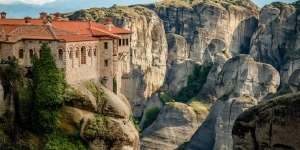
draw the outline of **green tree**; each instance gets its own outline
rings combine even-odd
[[[33,89],[34,105],[33,109],[34,109],[32,117],[33,117],[34,126],[34,130],[38,132],[47,133],[51,132],[55,130],[59,122],[58,109],[62,106],[63,102],[63,97],[66,86],[65,82],[64,75],[56,66],[54,59],[51,53],[51,49],[49,48],[47,44],[42,44],[40,56],[39,60],[35,55],[32,62],[33,64]]]
[[[187,86],[185,87],[180,91],[176,97],[176,100],[180,102],[186,102],[197,95],[202,88],[205,83],[207,79],[207,77],[211,68],[211,65],[207,65],[209,66],[195,66],[193,73],[189,76]]]

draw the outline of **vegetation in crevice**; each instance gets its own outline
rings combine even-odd
[[[151,108],[145,112],[145,120],[143,124],[143,129],[145,129],[153,123],[157,118],[159,114],[160,110],[158,107],[155,107]]]
[[[88,149],[86,144],[83,143],[80,139],[80,137],[72,137],[65,135],[62,134],[58,132],[53,132],[53,133],[47,136],[47,142],[45,145],[45,146],[44,150],[86,150]]]
[[[211,68],[211,65],[207,66],[195,66],[193,73],[188,77],[188,81],[187,86],[182,89],[177,95],[175,98],[176,101],[181,102],[185,102],[189,101],[189,100],[197,95],[200,91],[205,83],[207,79],[207,77]]]
[[[97,85],[92,81],[88,81],[87,83],[86,81],[86,87],[93,95],[96,99],[97,105],[98,110],[97,111],[101,113],[103,112],[101,111],[103,111],[107,101],[105,95],[104,91]]]

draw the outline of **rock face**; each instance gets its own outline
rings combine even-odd
[[[227,61],[224,65],[222,69],[218,74],[216,78],[211,79],[215,81],[208,80],[201,93],[207,93],[210,95],[206,96],[216,100],[221,99],[226,100],[233,97],[239,97],[244,95],[253,97],[259,100],[265,96],[270,93],[275,93],[280,83],[280,77],[278,71],[270,65],[256,62],[253,58],[248,55],[239,55]]]
[[[206,92],[209,93],[215,93],[206,97],[214,97],[218,101],[209,113],[211,113],[204,124],[204,126],[199,128],[195,135],[193,137],[188,145],[188,149],[216,149],[214,150],[223,149],[232,149],[232,139],[230,135],[233,123],[238,116],[245,110],[255,105],[265,96],[271,93],[275,93],[280,83],[279,73],[270,65],[256,62],[248,55],[239,55],[227,61],[220,72],[215,79],[213,87],[210,82],[205,85],[209,85],[212,92]],[[209,140],[200,141],[202,134],[209,134]],[[210,88],[203,88],[206,90]],[[214,128],[210,127],[214,125]]]
[[[158,118],[156,119],[154,123],[150,126],[142,133],[141,148],[146,150],[153,149],[157,149],[172,150],[178,148],[183,144],[189,140],[198,127],[204,120],[208,114],[208,110],[206,108],[197,114],[192,107],[182,103],[172,102],[166,104],[159,114]]]
[[[300,94],[298,93],[296,94],[280,96],[270,101],[257,106],[245,112],[239,116],[235,123],[232,131],[234,143],[234,148],[232,149],[238,150],[245,149],[266,149],[295,150],[300,147],[299,139],[300,129],[299,131],[300,121],[299,115],[300,111]]]
[[[240,1],[239,4],[228,1],[220,1],[216,3],[212,1],[200,2],[193,2],[189,4],[183,1],[178,5],[179,1],[164,1],[155,5],[147,6],[151,9],[155,10],[164,22],[166,32],[169,32],[181,35],[186,38],[188,44],[189,58],[201,64],[215,62],[216,57],[220,56],[225,57],[242,53],[247,53],[249,50],[250,40],[252,35],[256,29],[257,25],[257,21],[256,17],[258,13],[257,7],[250,1]]]
[[[131,37],[131,48],[129,56],[124,56],[124,60],[122,63],[122,84],[121,91],[130,101],[132,103],[135,116],[141,116],[145,101],[148,98],[162,86],[164,82],[166,72],[167,54],[167,42],[163,23],[156,14],[156,13],[146,8],[138,6],[132,7],[113,7],[108,9],[102,8],[98,8],[83,10],[65,15],[71,19],[79,19],[100,21],[107,17],[112,17],[114,24],[130,29],[133,33]]]
[[[274,3],[270,5],[265,6],[261,11],[260,15],[259,28],[256,32],[252,39],[251,46],[251,55],[258,61],[266,63],[271,64],[280,71],[281,75],[281,83],[287,84],[291,75],[295,70],[300,69],[300,61],[299,57],[300,55],[299,51],[300,47],[299,43],[300,39],[300,34],[298,11],[299,1],[295,4]]]
[[[185,38],[179,35],[170,33],[167,35],[168,43],[168,51],[167,68],[167,72],[165,82],[166,90],[172,95],[176,95],[183,87],[187,86],[188,79],[189,75],[193,72],[195,64],[192,60],[188,59],[189,52],[188,50],[188,46]]]
[[[232,128],[237,117],[243,112],[249,108],[254,106],[257,104],[257,100],[253,98],[249,97],[240,97],[236,98],[231,98],[224,102],[220,102],[222,107],[219,116],[217,117],[215,129],[216,135],[215,139],[214,150],[232,150],[232,146],[233,144],[231,136]]]
[[[65,98],[67,102],[61,111],[61,123],[59,127],[64,133],[73,135],[79,132],[82,139],[89,143],[90,148],[94,150],[102,149],[104,150],[108,149],[117,150],[139,150],[139,135],[130,117],[132,113],[130,105],[127,100],[120,95],[116,95],[112,92],[104,87],[100,83],[93,81],[92,81],[72,85],[66,94]]]
[[[289,79],[289,85],[293,92],[295,92],[300,91],[300,69],[299,69],[295,71],[294,72]]]

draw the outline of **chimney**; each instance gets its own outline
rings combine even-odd
[[[32,18],[30,17],[25,17],[24,19],[26,24],[31,24],[31,22]]]
[[[1,19],[6,19],[6,15],[7,13],[3,11],[3,12],[0,13],[1,18],[0,16]]]

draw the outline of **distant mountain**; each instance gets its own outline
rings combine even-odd
[[[6,5],[0,4],[0,11],[6,11],[8,16],[9,17],[18,18],[22,18],[26,16],[37,17],[40,12],[45,11],[50,13],[59,12],[69,12],[81,9],[89,8],[94,7],[109,7],[116,3],[118,3],[118,5],[128,5],[138,3],[144,3],[151,2],[151,0],[138,0],[140,1],[132,0],[115,0],[117,1],[111,0],[100,0],[102,1],[96,0],[59,0],[54,2],[42,5],[33,5],[21,3],[18,3]]]

